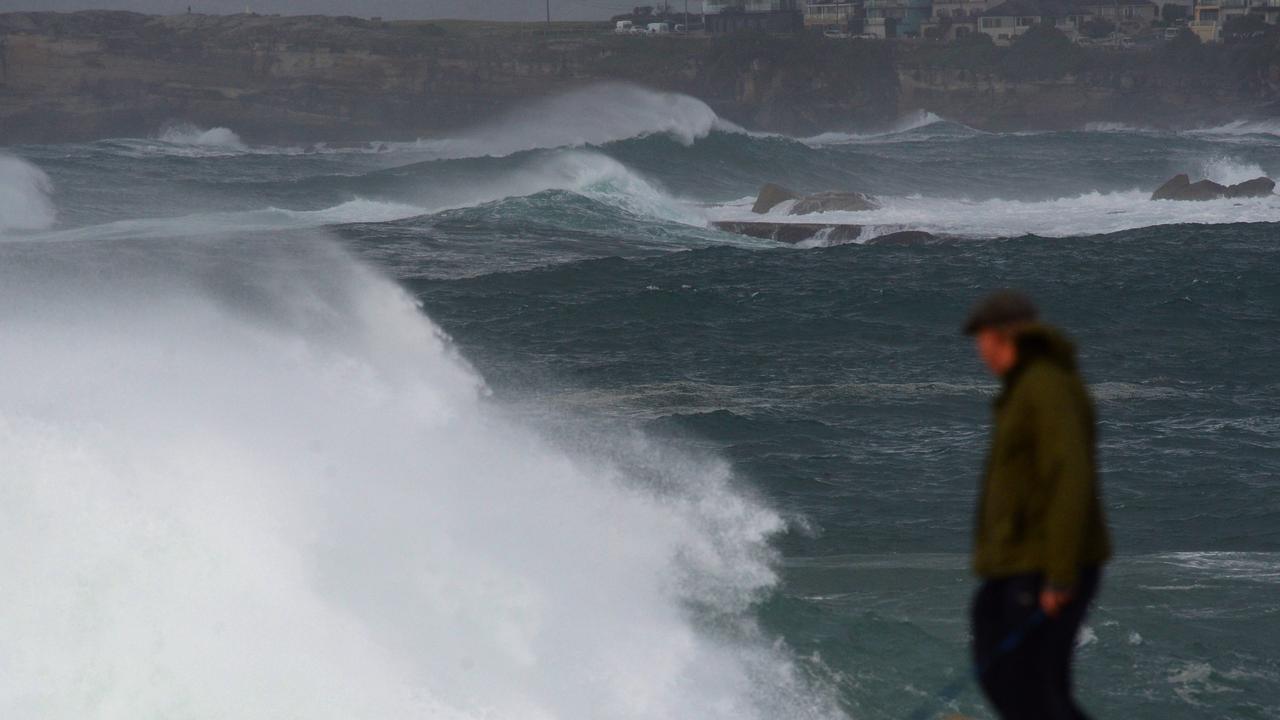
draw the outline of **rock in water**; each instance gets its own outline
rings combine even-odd
[[[1268,177],[1260,177],[1228,187],[1210,180],[1202,180],[1192,184],[1187,174],[1180,174],[1168,181],[1153,193],[1151,200],[1204,201],[1223,198],[1242,198],[1271,196],[1275,187],[1275,182]]]
[[[1221,198],[1226,195],[1228,188],[1221,184],[1207,179],[1193,183],[1186,188],[1184,192],[1185,197],[1179,199],[1195,201],[1204,201]]]
[[[1181,199],[1177,196],[1191,185],[1190,180],[1188,175],[1184,173],[1176,176],[1165,183],[1154,192],[1151,198],[1153,200],[1170,200]]]
[[[768,212],[779,204],[789,200],[797,199],[799,195],[790,189],[771,183],[766,183],[761,189],[752,210],[755,214],[763,214]]]
[[[861,211],[878,209],[880,205],[869,196],[862,193],[852,192],[826,192],[804,196],[797,201],[790,211],[790,215],[801,215],[819,212],[842,211]]]
[[[1226,196],[1232,198],[1266,197],[1272,195],[1276,184],[1272,179],[1265,177],[1260,177],[1231,186],[1227,189]]]

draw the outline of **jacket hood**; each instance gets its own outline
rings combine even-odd
[[[1077,368],[1075,345],[1060,331],[1050,326],[1042,324],[1034,324],[1022,330],[1017,337],[1018,360],[1013,375],[1036,360],[1046,360],[1069,372],[1074,372]]]

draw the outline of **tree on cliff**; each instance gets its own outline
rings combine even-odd
[[[1079,71],[1086,62],[1084,51],[1059,30],[1049,24],[1041,24],[1031,28],[1018,38],[1010,47],[1002,62],[1003,73],[1006,77],[1016,80],[1054,80]]]
[[[1109,37],[1116,29],[1116,25],[1112,22],[1104,18],[1091,18],[1083,23],[1080,28],[1082,34],[1091,39],[1099,39]]]

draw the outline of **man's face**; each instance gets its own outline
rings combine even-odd
[[[984,328],[977,333],[975,338],[978,354],[991,373],[997,376],[1003,376],[1012,369],[1017,360],[1016,346],[1012,334],[1004,329],[992,328]]]

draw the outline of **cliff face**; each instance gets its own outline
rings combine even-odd
[[[179,15],[162,17],[116,12],[0,14],[0,144],[149,135],[173,121],[230,126],[250,141],[384,139],[435,135],[473,124],[530,100],[602,80],[623,80],[697,96],[729,120],[754,128],[798,135],[887,124],[903,112],[923,108],[984,129],[1055,127],[1093,120],[1156,122],[1167,117],[1232,118],[1261,99],[1233,94],[1208,81],[1194,87],[1153,73],[1101,73],[1045,83],[1010,83],[992,75],[936,67],[913,56],[909,45],[746,35],[720,39],[616,36],[597,25],[557,25],[550,32],[540,26],[455,23],[373,22],[353,18]]]
[[[889,52],[861,53],[855,72],[836,57],[819,57],[803,67],[793,60],[798,40],[745,55],[712,40],[688,38],[617,37],[595,28],[562,27],[549,34],[526,26],[372,22],[349,18],[283,18],[244,15],[155,17],[114,11],[69,14],[19,13],[0,15],[0,144],[152,134],[166,122],[186,120],[205,125],[226,125],[252,140],[357,139],[425,136],[469,125],[528,100],[605,79],[627,80],[699,96],[728,119],[764,129],[803,133],[846,124],[889,121],[896,112],[897,89]]]
[[[1243,87],[1218,74],[1178,72],[1149,63],[1144,67],[1127,66],[1120,54],[1115,69],[1093,70],[1053,80],[1012,82],[994,73],[916,65],[899,56],[900,107],[925,109],[985,130],[1074,129],[1092,121],[1112,121],[1147,126],[1192,126],[1215,125],[1251,116],[1274,117],[1280,110],[1280,55],[1252,87]]]

